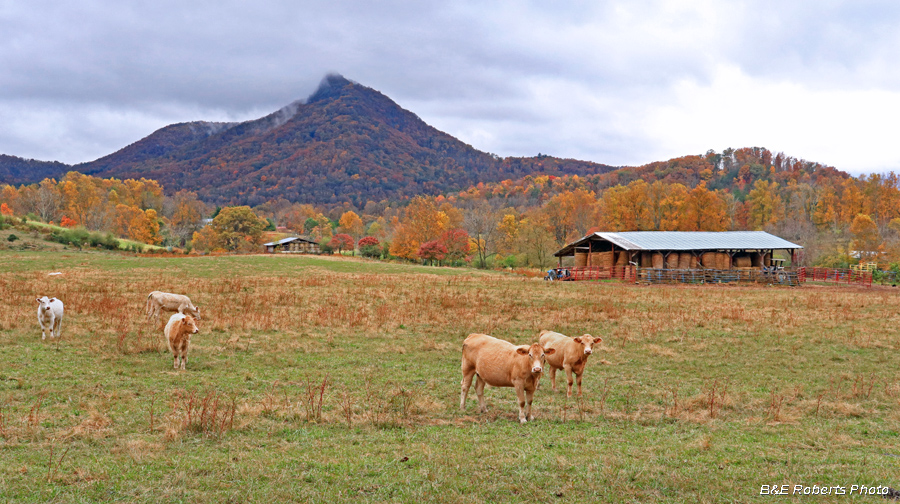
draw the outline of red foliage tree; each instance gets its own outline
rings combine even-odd
[[[66,216],[63,216],[59,224],[63,227],[73,228],[77,225],[76,221]]]
[[[353,238],[349,235],[344,233],[340,233],[333,236],[331,240],[328,245],[335,249],[340,253],[344,250],[353,250],[354,244]]]
[[[436,261],[441,261],[446,258],[448,251],[446,246],[437,240],[433,240],[422,244],[418,249],[418,256],[424,260],[430,261],[432,264]]]
[[[438,241],[446,248],[446,258],[452,261],[457,261],[462,260],[467,257],[470,251],[470,237],[465,230],[457,228],[446,231],[443,233]]]

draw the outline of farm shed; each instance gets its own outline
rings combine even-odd
[[[762,268],[780,264],[772,259],[775,251],[782,250],[790,254],[792,265],[796,263],[795,251],[804,248],[768,233],[759,231],[711,232],[638,231],[634,232],[599,232],[588,235],[567,245],[555,253],[561,267],[563,257],[574,257],[574,279],[612,278],[650,278],[648,271],[656,271],[659,278],[668,278],[664,271],[689,271],[746,272],[747,280],[756,281],[756,275]],[[678,273],[679,281],[695,281],[694,275],[689,279]]]
[[[290,237],[277,241],[263,244],[267,253],[295,253],[320,254],[321,250],[319,244],[313,239],[305,237]]]

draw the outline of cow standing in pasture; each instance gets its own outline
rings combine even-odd
[[[602,343],[602,338],[585,334],[576,338],[572,338],[556,332],[545,330],[539,334],[539,341],[546,349],[554,349],[556,353],[548,354],[547,362],[550,368],[550,378],[553,391],[557,391],[556,382],[556,370],[565,370],[567,378],[567,397],[571,397],[573,381],[572,374],[576,376],[578,391],[578,396],[582,396],[582,377],[588,359],[593,351],[593,345]]]
[[[37,314],[39,323],[42,330],[42,340],[46,340],[46,333],[49,331],[51,339],[60,337],[61,322],[63,318],[64,310],[63,303],[55,297],[51,298],[44,296],[36,299],[39,304]]]
[[[153,316],[159,321],[159,315],[162,310],[190,315],[196,319],[201,320],[199,307],[194,306],[190,299],[184,295],[153,291],[148,295],[146,306],[148,323]]]
[[[179,313],[171,315],[164,332],[168,349],[173,355],[173,369],[186,369],[187,355],[191,337],[192,334],[196,334],[199,330],[193,317]]]
[[[524,423],[533,419],[531,412],[534,391],[542,373],[546,355],[551,355],[555,350],[546,350],[539,344],[517,346],[507,341],[498,339],[484,334],[471,334],[463,341],[461,368],[462,375],[460,409],[464,410],[467,396],[473,377],[477,377],[475,388],[481,413],[486,412],[483,394],[485,384],[497,387],[513,387],[516,391],[519,408],[519,422]]]

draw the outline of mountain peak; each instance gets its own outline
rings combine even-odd
[[[330,73],[323,78],[315,92],[309,96],[306,102],[308,104],[334,97],[339,95],[342,89],[354,83],[341,75],[336,73]]]

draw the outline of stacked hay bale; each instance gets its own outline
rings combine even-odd
[[[679,254],[678,265],[678,269],[691,269],[691,261],[694,255],[688,252],[687,252],[683,252]]]
[[[626,251],[618,251],[617,254],[616,267],[622,267],[627,266],[629,262],[629,253]]]
[[[728,253],[723,252],[719,252],[717,255],[717,259],[716,263],[717,265],[717,269],[724,270],[731,269],[732,264],[731,257]]]
[[[690,269],[699,269],[700,265],[700,258],[693,254],[691,254],[690,261]]]
[[[664,257],[662,253],[658,252],[653,252],[651,261],[652,263],[652,268],[657,269],[664,269]]]
[[[675,252],[670,253],[665,255],[665,265],[666,269],[678,269],[679,253]]]
[[[606,252],[596,252],[590,254],[589,265],[593,267],[598,267],[610,269],[614,266],[615,257],[613,251]]]
[[[734,258],[733,263],[735,268],[748,268],[748,269],[752,267],[752,260],[750,256],[739,256]]]
[[[588,262],[588,252],[575,252],[574,263],[575,267],[580,268],[586,267]]]
[[[763,262],[763,258],[764,254],[759,252],[758,252],[751,254],[751,267],[758,268],[762,266]]]
[[[702,254],[701,259],[702,266],[707,269],[718,269],[718,257],[716,252],[706,252]]]
[[[640,255],[640,266],[643,268],[652,268],[652,253],[648,251],[642,251]]]

